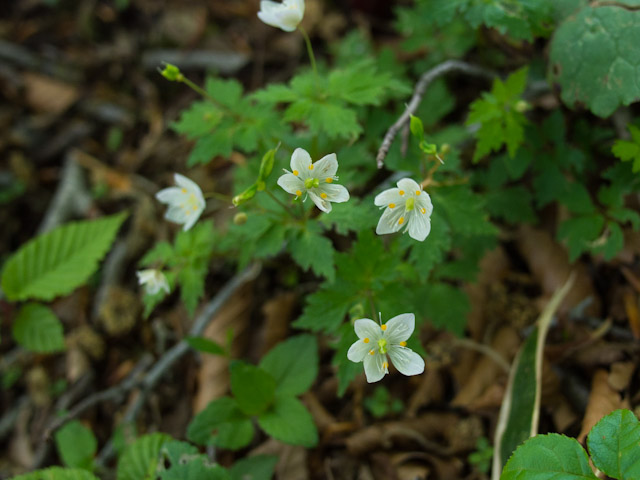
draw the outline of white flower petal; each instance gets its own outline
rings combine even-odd
[[[282,8],[282,4],[272,1],[268,0],[264,0],[260,2],[260,13],[269,13],[278,9]]]
[[[412,313],[406,313],[397,316],[389,320],[386,324],[387,327],[384,333],[384,336],[390,344],[394,345],[407,340],[411,335],[415,328],[415,315]]]
[[[386,360],[386,355],[377,353],[373,355],[367,354],[364,359],[364,368],[366,377],[368,383],[373,383],[381,380],[388,371],[383,365]]]
[[[174,180],[177,186],[186,189],[190,193],[194,193],[201,192],[201,190],[197,183],[182,175],[175,172],[174,176]]]
[[[335,177],[338,167],[337,157],[335,153],[333,153],[326,156],[314,163],[314,168],[313,173],[315,177],[323,181],[328,177]]]
[[[415,194],[416,191],[422,191],[422,187],[417,183],[413,180],[409,178],[404,178],[397,182],[398,189],[405,192],[405,195],[409,193]]]
[[[277,184],[287,192],[294,195],[299,195],[295,192],[303,192],[307,189],[305,189],[303,180],[302,180],[291,173],[287,173],[278,178]]]
[[[354,327],[356,335],[361,339],[368,338],[375,344],[378,339],[382,337],[382,331],[380,325],[372,320],[371,319],[363,318],[364,319],[359,319],[354,322]]]
[[[184,209],[178,206],[170,206],[167,210],[165,214],[165,219],[174,223],[182,224],[188,221],[189,217]]]
[[[310,190],[308,192],[309,196],[314,203],[318,208],[328,214],[332,209],[331,203],[327,200],[322,198],[317,194]]]
[[[406,203],[404,198],[399,195],[399,188],[392,188],[384,191],[377,195],[374,200],[374,204],[377,206],[387,206],[391,203],[398,205]]]
[[[296,148],[292,155],[290,164],[292,171],[297,171],[301,174],[308,175],[309,167],[312,163],[312,159],[307,151],[301,148]]]
[[[347,357],[350,361],[358,363],[363,361],[365,357],[371,349],[371,343],[366,343],[361,339],[352,344],[347,353]]]
[[[342,203],[348,201],[350,197],[348,191],[345,186],[334,184],[330,184],[326,183],[320,185],[317,189],[319,192],[319,194],[324,193],[327,195],[327,200],[331,202],[338,203]]]
[[[375,232],[379,235],[394,233],[400,230],[404,226],[399,221],[404,214],[404,210],[403,206],[396,206],[394,209],[386,208],[381,217],[379,221]]]
[[[162,203],[175,204],[181,201],[185,198],[185,195],[180,188],[176,187],[170,187],[159,191],[156,194],[156,199]]]
[[[202,210],[198,210],[200,211],[192,212],[187,216],[187,220],[185,223],[183,227],[183,231],[187,231],[192,228],[199,218],[202,212]]]
[[[145,270],[137,271],[136,273],[138,280],[139,285],[142,285],[152,280],[155,275],[155,269],[143,269]]]
[[[426,214],[422,214],[419,209],[414,209],[414,211],[410,212],[409,218],[408,229],[409,235],[413,238],[418,241],[424,241],[430,232],[430,219]]]
[[[415,204],[418,209],[425,208],[425,216],[430,217],[433,211],[433,206],[430,197],[426,192],[422,192],[421,195],[417,196]]]
[[[393,364],[400,373],[409,376],[420,374],[424,372],[425,363],[422,357],[408,348],[399,346],[394,346],[389,348],[388,353]]]
[[[301,15],[304,15],[305,9],[305,0],[285,0],[286,5],[291,5],[293,6],[301,12]]]

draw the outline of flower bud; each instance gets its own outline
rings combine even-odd
[[[530,107],[529,103],[523,100],[521,100],[517,102],[515,106],[515,110],[520,113],[524,113],[530,109]]]
[[[233,223],[236,225],[244,225],[247,221],[248,217],[246,213],[242,212],[240,212],[235,215],[233,219]]]
[[[265,181],[271,173],[273,169],[275,158],[275,154],[278,148],[277,146],[275,149],[272,149],[266,152],[262,158],[259,173],[259,178],[258,176],[259,181]]]
[[[255,183],[243,192],[233,197],[232,202],[235,206],[238,206],[254,197],[258,189],[258,185],[259,184]]]
[[[424,128],[421,119],[413,115],[410,115],[410,130],[412,134],[420,140],[423,140],[424,136]]]
[[[449,144],[446,143],[441,146],[440,151],[439,153],[444,155],[445,154],[446,154],[451,151],[450,150],[451,148]]]
[[[181,82],[184,80],[184,77],[177,66],[167,63],[166,63],[163,70],[160,71],[161,75],[170,81],[174,81]]]

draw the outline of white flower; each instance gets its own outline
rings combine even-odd
[[[161,190],[156,194],[156,198],[161,202],[170,205],[165,215],[165,219],[178,224],[183,224],[183,230],[186,231],[190,229],[199,218],[205,207],[205,202],[204,197],[200,188],[195,182],[181,175],[176,173],[174,177],[177,187],[172,187]]]
[[[350,348],[347,354],[348,359],[354,362],[364,362],[364,369],[368,383],[379,381],[387,374],[389,365],[387,359],[387,354],[393,364],[400,373],[408,376],[420,374],[424,371],[425,363],[421,357],[406,346],[406,341],[414,331],[415,325],[415,316],[411,313],[405,313],[390,319],[386,324],[380,325],[370,319],[362,319],[356,320],[354,326],[356,335],[360,338]]]
[[[154,295],[163,290],[168,294],[171,291],[166,277],[160,270],[154,269],[146,269],[136,272],[138,277],[139,285],[144,285],[146,293],[150,295]]]
[[[297,148],[292,155],[290,164],[292,172],[288,171],[278,179],[278,185],[289,193],[299,197],[306,193],[320,210],[328,213],[332,210],[331,202],[340,203],[348,201],[350,197],[347,190],[344,186],[333,184],[338,178],[336,174],[338,167],[336,154],[332,153],[313,163],[308,152],[301,148]]]
[[[265,0],[260,2],[260,10],[257,15],[263,22],[271,26],[282,29],[287,32],[291,32],[295,30],[302,19],[304,14],[305,6],[304,0],[285,0],[281,3],[277,3],[272,1]]]
[[[430,197],[418,183],[406,177],[397,182],[397,188],[388,189],[376,196],[374,201],[375,205],[385,209],[377,225],[376,233],[380,235],[398,232],[404,227],[404,232],[408,230],[410,237],[423,242],[430,232],[430,218],[433,208]]]

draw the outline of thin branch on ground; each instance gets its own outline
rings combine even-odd
[[[141,381],[136,385],[140,390],[136,398],[127,408],[120,423],[124,425],[135,421],[148,395],[162,377],[191,348],[185,340],[181,340],[164,354],[146,374]],[[255,263],[233,277],[204,308],[195,321],[187,336],[200,336],[212,319],[229,299],[241,286],[257,277],[261,269],[261,264]],[[96,465],[103,466],[113,456],[114,452],[113,444],[110,440],[101,451],[96,460]]]
[[[414,89],[413,95],[405,111],[393,125],[388,130],[379,149],[376,159],[378,168],[382,168],[384,160],[397,134],[403,127],[409,123],[410,116],[416,112],[429,85],[438,78],[452,72],[460,72],[469,75],[483,77],[490,79],[497,77],[496,73],[481,67],[461,61],[455,60],[447,60],[426,72],[421,76]]]
[[[508,374],[511,368],[508,362],[497,352],[487,345],[481,344],[469,339],[459,338],[454,340],[454,344],[468,349],[474,350],[483,354],[495,362],[499,366]]]

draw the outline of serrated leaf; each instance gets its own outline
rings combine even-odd
[[[99,480],[98,478],[88,471],[81,469],[77,469],[57,467],[51,467],[49,468],[13,477],[13,480]]]
[[[336,281],[329,285],[324,284],[320,289],[306,298],[306,303],[302,315],[294,322],[294,326],[316,332],[322,331],[328,333],[335,332],[342,323],[351,303],[357,299],[356,295],[351,286],[338,278]]]
[[[227,354],[226,350],[219,344],[207,338],[203,337],[185,337],[185,341],[189,344],[190,347],[200,352],[207,353],[214,355],[221,355],[223,356]]]
[[[206,135],[214,131],[224,116],[224,114],[220,109],[210,102],[197,101],[191,104],[189,108],[183,111],[178,121],[172,124],[172,128],[177,132],[183,134],[188,138],[193,139]]]
[[[487,209],[492,216],[503,219],[508,222],[513,224],[534,222],[536,218],[532,205],[533,201],[531,193],[524,186],[518,186],[514,187],[509,187],[499,190],[490,192],[486,194]]]
[[[338,234],[346,235],[350,232],[358,232],[365,229],[375,228],[380,214],[369,204],[358,198],[352,198],[347,202],[333,205],[330,215],[323,215],[319,217],[319,221],[327,227],[333,227]]]
[[[569,259],[571,263],[581,254],[587,251],[591,248],[593,243],[600,235],[604,226],[605,220],[602,215],[596,214],[595,215],[581,216],[568,219],[561,224],[558,230],[557,236],[560,241],[566,239],[566,241],[569,252]]]
[[[362,128],[358,122],[355,110],[346,107],[337,103],[331,103],[324,100],[304,98],[297,100],[287,108],[284,115],[284,119],[289,122],[302,122],[308,125],[310,131],[326,133],[330,139],[354,139],[358,137],[362,131]]]
[[[305,392],[310,388],[318,373],[318,350],[316,338],[310,335],[298,335],[278,344],[263,357],[259,366],[273,377],[276,383],[276,394],[281,395],[299,395]]]
[[[244,447],[251,442],[254,434],[253,425],[248,417],[242,413],[235,399],[228,397],[222,397],[210,402],[205,409],[198,413],[190,422],[187,431],[187,438],[194,443],[201,445],[213,445],[229,449],[236,450]]]
[[[632,125],[628,125],[628,128],[632,135],[632,141],[624,140],[616,140],[612,148],[612,153],[618,158],[623,161],[633,161],[632,170],[635,173],[640,171],[640,129]]]
[[[448,220],[452,232],[467,236],[496,235],[498,231],[496,227],[489,222],[487,213],[484,210],[483,201],[477,194],[473,193],[469,187],[464,186],[462,187],[456,187],[442,188],[431,197],[435,208],[442,208]]]
[[[207,273],[206,265],[201,266],[189,265],[178,271],[177,281],[180,285],[180,295],[181,299],[184,303],[189,315],[193,315],[200,300],[204,294],[204,286]]]
[[[62,427],[54,435],[57,450],[62,461],[65,466],[73,468],[80,468],[91,471],[93,470],[93,458],[97,451],[97,441],[92,431],[77,420],[73,420]]]
[[[334,249],[331,240],[322,235],[322,230],[316,222],[308,221],[305,229],[298,230],[292,237],[288,246],[290,252],[294,260],[305,270],[312,269],[317,275],[326,277],[330,281],[335,277],[334,260]]]
[[[96,220],[69,223],[37,237],[28,242],[8,259],[3,268],[1,286],[9,301],[19,301],[33,298],[47,300],[69,293],[82,284],[97,270],[98,263],[110,248],[116,234],[128,214],[122,213]]]
[[[525,478],[534,478],[538,480],[553,480],[557,479],[568,480],[597,480],[591,469],[586,452],[575,439],[557,434],[549,434],[534,437],[528,440],[516,450],[505,466],[499,480],[519,480]]]
[[[634,414],[628,410],[616,410],[599,421],[590,432],[587,439],[588,448],[595,466],[609,476],[618,479],[631,479],[640,478],[640,423]]]
[[[161,433],[152,433],[154,434],[145,435],[135,440],[131,445],[127,447],[118,461],[116,477],[117,480],[153,480],[161,449],[164,444],[172,440],[171,436]]]
[[[311,415],[302,403],[294,397],[284,396],[278,396],[273,407],[262,414],[258,417],[258,423],[263,430],[269,435],[277,440],[290,444],[303,446],[309,448],[314,447],[318,442],[318,432]]]
[[[238,460],[229,470],[231,480],[270,480],[273,475],[275,467],[278,461],[278,457],[271,455],[255,455]]]
[[[441,213],[434,211],[431,217],[431,231],[425,242],[420,242],[410,241],[411,249],[409,256],[409,260],[416,268],[420,276],[426,279],[430,274],[434,266],[443,261],[451,246],[451,237],[450,228],[444,219]]]
[[[593,249],[593,253],[602,253],[605,260],[609,261],[615,257],[624,247],[624,234],[619,224],[615,222],[608,222],[606,232],[607,234],[602,245],[595,245]]]
[[[21,308],[13,325],[12,333],[16,342],[27,350],[40,353],[51,353],[65,350],[63,327],[60,321],[52,311],[44,305],[33,303],[25,305]]]
[[[261,368],[243,362],[237,361],[232,363],[231,368],[231,389],[239,407],[245,414],[250,415],[258,414],[263,411],[273,402],[276,385],[275,379],[271,375]]]
[[[175,441],[171,441],[164,444],[161,451],[161,457],[159,460],[157,469],[160,480],[183,480],[187,479],[202,480],[231,480],[230,474],[221,466],[210,462],[206,455],[200,454],[197,448],[187,442]]]
[[[637,63],[640,52],[640,44],[637,40],[640,29],[640,11],[626,8],[621,5],[604,5],[602,6],[587,6],[574,15],[567,18],[557,29],[551,42],[550,63],[551,77],[562,86],[561,94],[563,101],[571,107],[587,105],[594,114],[603,117],[610,116],[620,105],[628,105],[640,99],[640,85],[637,80]]]
[[[459,336],[463,334],[467,321],[467,315],[470,310],[470,303],[468,297],[464,291],[460,289],[444,283],[432,284],[419,295],[424,299],[425,306],[424,311],[428,313],[428,318],[431,324],[438,328],[443,328],[450,331]]]

